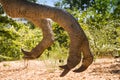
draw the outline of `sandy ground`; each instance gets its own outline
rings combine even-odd
[[[21,61],[16,61],[4,62],[0,62],[0,80],[120,80],[120,58],[115,58],[117,59],[111,58],[104,58],[100,59],[96,59],[90,67],[85,71],[81,73],[76,73],[72,72],[72,71],[68,73],[65,77],[59,77],[59,76],[61,73],[63,71],[58,68],[59,65],[56,65],[56,63],[54,63],[48,60],[48,61],[33,60],[27,61],[29,62]]]

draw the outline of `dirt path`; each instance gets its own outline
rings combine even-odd
[[[72,71],[68,73],[65,77],[59,77],[59,76],[62,71],[63,70],[61,70],[56,66],[60,66],[59,65],[55,65],[49,61],[45,61],[33,60],[29,61],[28,64],[23,61],[17,61],[5,62],[1,62],[0,65],[0,80],[120,80],[120,58],[115,59],[111,58],[112,59],[104,58],[102,59],[98,59],[85,71],[81,73],[73,73]]]

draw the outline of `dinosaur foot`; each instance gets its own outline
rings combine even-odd
[[[61,73],[60,77],[64,77],[70,70],[68,66],[66,65],[68,64],[62,66],[58,66],[63,69],[65,70]]]
[[[21,50],[23,53],[24,54],[23,59],[27,59],[27,60],[31,59],[35,59],[39,57],[40,56],[34,57],[36,56],[33,56],[31,52],[24,51],[22,48]]]
[[[76,72],[77,73],[85,71],[88,67],[86,67],[83,65],[77,69],[76,69],[72,72]]]
[[[83,58],[83,62],[81,66],[77,69],[76,69],[72,72],[76,72],[76,73],[85,71],[92,63],[93,61],[93,56],[89,56],[91,57]]]

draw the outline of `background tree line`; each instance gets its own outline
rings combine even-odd
[[[106,56],[108,55],[117,56],[119,55],[120,57],[120,23],[119,25],[120,21],[120,0],[103,0],[105,1],[97,0],[62,0],[55,3],[55,6],[66,9],[67,10],[76,17],[84,30],[89,39],[91,48],[92,48],[92,52],[97,56]]]
[[[92,52],[93,52],[96,57],[101,56],[111,55],[114,56],[120,56],[120,0],[75,0],[59,0],[59,1],[55,3],[55,6],[60,8],[65,9],[73,15],[77,19],[81,26],[84,30],[89,39],[90,44]],[[7,60],[12,60],[21,59],[22,57],[21,48],[28,49],[26,50],[30,50],[42,39],[42,35],[40,30],[36,28],[35,28],[33,24],[29,22],[25,23],[17,22],[11,18],[5,15],[3,10],[1,6],[0,7],[0,61]],[[53,23],[53,29],[55,33],[55,38],[56,40],[54,44],[49,48],[45,51],[43,57],[51,58],[62,59],[66,57],[69,45],[69,37],[68,37],[66,32],[56,23]],[[38,1],[36,0],[30,0],[28,1],[34,2]]]

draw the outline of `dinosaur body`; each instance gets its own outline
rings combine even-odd
[[[72,15],[65,11],[64,10],[53,7],[38,4],[29,2],[25,0],[0,0],[1,5],[2,3],[3,8],[8,15],[12,17],[18,18],[25,18],[29,20],[34,23],[34,24],[42,29],[43,34],[43,38],[41,42],[34,48],[29,52],[22,50],[25,55],[24,58],[30,59],[34,58],[38,58],[43,52],[46,48],[47,48],[54,42],[54,38],[53,34],[49,20],[46,19],[49,18],[56,22],[67,31],[70,37],[70,47],[69,54],[67,62],[67,64],[63,66],[59,66],[64,69],[63,74],[62,72],[61,76],[65,76],[70,70],[80,63],[81,59],[81,52],[83,52],[83,58],[81,67],[73,71],[76,72],[81,72],[87,69],[89,65],[93,62],[93,56],[91,52],[90,53],[89,43],[87,38],[84,32],[77,21],[76,20]]]

